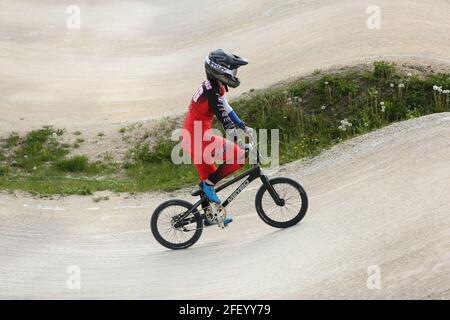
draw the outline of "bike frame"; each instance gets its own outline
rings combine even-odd
[[[260,155],[259,150],[257,146],[255,146],[254,149],[256,151],[257,163],[253,168],[226,182],[220,186],[216,189],[216,193],[220,192],[230,186],[244,179],[245,179],[241,184],[222,204],[223,207],[227,207],[250,183],[259,178],[260,178],[262,182],[267,188],[271,196],[277,205],[284,205],[284,199],[281,199],[276,191],[271,184],[269,178],[263,174],[261,168]],[[182,214],[176,219],[176,223],[182,221],[192,213],[196,211],[199,206],[203,206],[203,208],[209,206],[209,201],[207,197],[202,193],[200,193],[201,199],[193,205],[191,209],[186,212]],[[252,141],[254,141],[254,137],[250,137]],[[192,218],[190,222],[196,222]]]
[[[262,173],[262,171],[259,165],[247,171],[225,183],[217,188],[216,191],[217,193],[238,182],[245,178],[245,179],[241,184],[222,204],[223,207],[227,207],[250,183],[259,178],[260,178],[262,182],[267,188],[275,203],[279,205],[283,205],[284,200],[280,198],[278,194],[273,187],[270,182],[268,177]],[[209,201],[205,195],[201,194],[201,199],[189,210],[183,214],[178,217],[177,222],[182,221],[192,213],[197,210],[198,207],[205,204],[209,205]]]

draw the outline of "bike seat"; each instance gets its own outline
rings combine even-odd
[[[196,196],[200,196],[202,191],[201,189],[197,189],[193,191],[192,190],[191,195],[195,197]]]

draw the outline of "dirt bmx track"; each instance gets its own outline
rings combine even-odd
[[[161,247],[152,237],[149,227],[149,216],[159,203],[173,196],[193,201],[185,190],[172,195],[152,193],[138,196],[112,195],[110,201],[95,203],[88,197],[70,197],[59,200],[22,199],[0,194],[1,215],[0,230],[0,298],[147,298],[151,299],[250,298],[450,298],[450,254],[449,247],[450,203],[450,165],[450,112],[426,117],[394,125],[373,133],[351,140],[326,152],[316,159],[291,164],[273,175],[289,176],[301,182],[310,194],[310,210],[301,225],[285,230],[276,230],[265,225],[257,216],[254,209],[254,198],[259,183],[255,183],[232,203],[230,210],[237,218],[225,232],[214,228],[207,230],[196,246],[181,252],[172,252]],[[81,290],[68,290],[66,284],[69,276],[66,272],[69,266],[78,266],[81,271]],[[378,265],[381,271],[381,290],[367,289],[368,267]]]
[[[310,211],[303,222],[292,229],[281,231],[266,227],[252,208],[256,184],[233,203],[230,210],[238,218],[227,231],[208,230],[196,246],[183,252],[168,252],[154,241],[148,228],[149,214],[162,200],[174,196],[189,199],[185,190],[175,194],[111,195],[109,201],[94,203],[90,197],[70,197],[50,201],[0,193],[0,298],[298,298],[450,298],[449,214],[450,210],[450,114],[439,114],[395,125],[349,141],[310,161],[291,164],[275,174],[299,179],[310,195]],[[0,131],[25,130],[47,124],[70,128],[113,126],[121,122],[161,117],[169,112],[183,112],[193,90],[203,76],[200,61],[212,47],[223,47],[238,51],[253,61],[240,75],[245,79],[243,90],[260,87],[320,68],[369,61],[381,58],[445,67],[450,66],[449,1],[440,0],[420,1],[376,1],[382,10],[382,29],[370,31],[366,26],[366,9],[373,1],[245,1],[164,1],[128,1],[125,6],[118,1],[98,2],[78,1],[83,11],[81,31],[67,31],[65,6],[58,1],[3,0],[0,5]],[[381,271],[381,290],[367,289],[367,267],[377,265]],[[79,266],[81,271],[81,290],[68,290],[68,266]]]

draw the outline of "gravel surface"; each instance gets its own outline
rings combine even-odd
[[[257,217],[254,207],[256,183],[244,191],[228,210],[237,218],[227,230],[208,229],[195,247],[182,252],[167,251],[153,239],[148,226],[150,214],[160,202],[175,196],[192,201],[187,189],[172,193],[151,193],[136,195],[99,193],[110,200],[97,202],[88,197],[59,197],[43,199],[0,192],[0,298],[149,298],[153,299],[280,298],[450,299],[450,201],[450,114],[444,113],[396,124],[338,145],[314,158],[289,164],[270,174],[292,177],[304,185],[310,197],[310,209],[302,224],[287,230],[275,230],[267,226]],[[192,91],[204,77],[200,62],[211,49],[223,47],[249,57],[252,63],[240,73],[244,85],[233,96],[313,72],[346,65],[367,64],[379,59],[424,66],[426,72],[449,70],[450,1],[446,0],[377,0],[382,14],[381,30],[368,30],[367,25],[369,0],[277,1],[273,0],[185,1],[78,1],[82,11],[81,30],[67,31],[67,4],[59,1],[2,0],[0,7],[0,136],[12,131],[23,132],[49,124],[72,132],[80,130],[87,143],[79,149],[93,157],[104,156],[100,150],[114,146],[123,149],[126,143],[118,129],[185,111]],[[81,271],[81,289],[70,290],[67,285],[73,265]],[[371,269],[380,271],[380,288],[373,291],[366,286]]]
[[[122,298],[181,299],[280,298],[297,299],[340,298],[387,299],[391,298],[420,299],[450,299],[450,293],[450,214],[450,113],[443,113],[395,124],[375,132],[349,140],[312,159],[296,162],[283,167],[272,175],[292,177],[302,183],[309,194],[310,208],[306,217],[298,226],[285,230],[275,230],[265,225],[257,216],[254,207],[254,195],[259,186],[256,182],[239,196],[228,210],[237,218],[227,230],[207,229],[195,247],[181,252],[167,251],[153,239],[148,226],[150,214],[159,203],[174,196],[193,201],[185,190],[171,194],[155,193],[133,195],[102,193],[110,199],[96,203],[88,197],[71,197],[49,200],[0,193],[0,298]],[[81,290],[70,290],[67,286],[69,266],[79,267],[81,271]],[[380,270],[380,288],[375,290],[368,289],[367,282],[372,270]]]

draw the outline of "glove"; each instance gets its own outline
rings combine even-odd
[[[246,127],[244,130],[245,134],[253,140],[255,139],[255,133],[254,129],[250,127]]]

